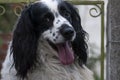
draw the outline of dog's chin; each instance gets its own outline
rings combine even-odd
[[[49,43],[53,49],[57,51],[60,62],[64,65],[69,65],[73,63],[74,61],[74,53],[71,46],[71,41],[67,41],[60,43],[55,44],[52,42],[48,40]]]

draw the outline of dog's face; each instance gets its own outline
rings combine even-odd
[[[40,28],[38,29],[42,29],[43,27],[43,31],[42,36],[46,39],[50,41],[55,44],[63,43],[67,41],[71,41],[74,40],[76,33],[71,23],[72,22],[71,15],[72,15],[70,10],[69,9],[65,4],[65,3],[59,0],[43,0],[39,1],[33,4],[32,6],[33,6],[31,10],[31,13],[33,14],[31,14],[34,19],[35,23],[36,24],[40,25]]]
[[[87,52],[86,54],[87,45],[85,41],[85,36],[86,32],[83,29],[81,25],[81,20],[79,15],[73,5],[65,1],[59,0],[39,0],[41,1],[37,1],[24,8],[18,21],[16,25],[16,27],[13,34],[13,38],[11,48],[11,54],[13,54],[14,64],[17,71],[17,75],[23,78],[25,78],[26,77],[28,72],[35,67],[36,67],[36,63],[38,62],[42,59],[39,59],[38,56],[37,49],[39,48],[38,45],[39,39],[41,39],[41,38],[47,41],[51,47],[57,51],[60,62],[65,65],[71,64],[75,61],[79,62],[80,65],[85,64],[87,59]],[[39,43],[39,45],[43,45],[41,44]]]
[[[42,37],[46,40],[50,42],[48,43],[52,43],[57,50],[61,63],[66,65],[72,63],[74,60],[74,54],[70,46],[71,45],[71,41],[73,41],[75,39],[76,33],[73,26],[72,25],[72,19],[71,15],[72,17],[71,11],[66,5],[63,1],[57,0],[42,0],[37,2],[33,4],[32,3],[31,11],[32,15],[31,13],[32,18],[35,22],[36,25],[37,23],[38,30],[42,31],[42,34],[39,36]],[[42,29],[44,30],[41,30]]]

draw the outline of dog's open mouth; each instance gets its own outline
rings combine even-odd
[[[73,63],[74,59],[74,53],[70,45],[71,45],[71,42],[67,41],[63,43],[55,44],[54,44],[48,40],[49,44],[58,52],[58,56],[60,60],[63,65],[68,65]]]
[[[71,44],[69,42],[66,42],[62,43],[56,44],[58,51],[59,58],[61,62],[61,63],[65,65],[72,64],[74,60],[74,55],[73,51],[70,46],[69,44]]]

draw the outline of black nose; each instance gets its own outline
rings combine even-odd
[[[60,32],[65,39],[67,40],[71,40],[74,34],[74,29],[71,27],[65,24],[61,26],[60,31]]]

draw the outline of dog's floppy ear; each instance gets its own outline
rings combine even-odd
[[[86,34],[86,33],[83,29],[81,25],[81,20],[79,15],[78,12],[77,12],[75,7],[74,7],[70,4],[66,2],[65,1],[66,4],[69,8],[71,10],[72,24],[76,32],[76,37],[72,44],[72,45],[75,55],[80,63],[80,65],[85,64],[86,64],[87,58],[87,45],[85,40],[86,36],[85,38]]]
[[[25,78],[27,76],[27,72],[33,68],[34,66],[35,68],[35,64],[37,61],[37,54],[36,54],[38,42],[38,37],[39,37],[36,32],[34,28],[35,28],[32,22],[31,23],[30,14],[30,10],[29,12],[30,8],[29,10],[30,7],[26,7],[22,12],[20,17],[19,17],[18,21],[14,30],[12,43],[11,50],[11,54],[13,54],[14,63],[13,66],[14,64],[16,71],[17,69],[17,73],[16,75],[22,78]]]

